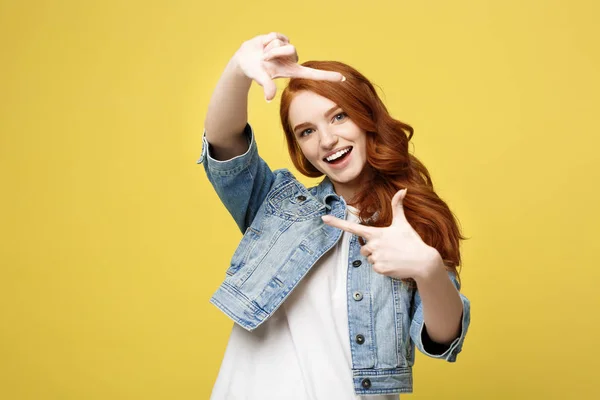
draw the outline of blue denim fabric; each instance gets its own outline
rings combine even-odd
[[[233,255],[224,281],[209,300],[243,328],[252,331],[272,315],[320,257],[335,245],[342,236],[342,231],[324,224],[320,217],[327,214],[342,218],[346,217],[346,201],[336,194],[329,179],[325,177],[318,186],[306,188],[286,169],[272,171],[259,155],[251,126],[247,124],[244,131],[250,146],[244,154],[225,161],[218,161],[210,156],[210,146],[204,134],[202,152],[197,164],[203,164],[208,178],[223,203],[236,222],[243,236]],[[463,304],[462,329],[459,337],[440,351],[435,345],[437,352],[427,348],[428,338],[424,330],[422,305],[418,290],[398,280],[374,272],[366,258],[361,255],[358,237],[353,235],[349,247],[347,295],[349,332],[354,388],[356,395],[401,393],[412,392],[412,368],[414,364],[415,348],[428,356],[454,362],[463,345],[470,321],[470,301],[460,293]],[[448,276],[459,290],[459,283],[451,272]],[[359,291],[363,296],[352,296]]]

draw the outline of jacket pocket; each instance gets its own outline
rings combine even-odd
[[[296,182],[293,181],[289,183],[273,192],[268,198],[267,203],[267,208],[268,212],[280,218],[292,221],[301,221],[316,218],[326,213],[326,206],[318,201],[308,190]]]

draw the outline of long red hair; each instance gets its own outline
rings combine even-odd
[[[339,72],[346,77],[346,82],[317,81],[299,78],[292,78],[282,94],[280,112],[281,123],[285,133],[289,153],[293,163],[299,172],[308,177],[318,177],[323,175],[304,156],[296,140],[289,122],[289,108],[294,95],[300,91],[311,91],[334,102],[342,108],[355,124],[367,132],[367,158],[364,173],[370,174],[372,181],[355,195],[352,205],[360,211],[359,217],[362,224],[382,227],[390,225],[392,220],[391,199],[398,190],[409,188],[403,202],[404,211],[408,221],[419,234],[424,242],[438,250],[447,268],[456,273],[461,261],[459,245],[461,240],[466,239],[461,234],[456,218],[444,201],[435,193],[430,175],[425,166],[413,155],[409,153],[409,143],[414,133],[413,128],[407,124],[392,118],[369,80],[355,69],[343,63],[334,61],[308,61],[301,65],[312,68]]]

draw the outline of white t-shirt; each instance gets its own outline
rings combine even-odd
[[[234,324],[217,379],[210,400],[397,400],[399,395],[358,396],[354,394],[352,377],[347,308],[347,293],[346,289],[350,233],[344,232],[341,240],[319,260],[274,314],[254,331],[250,332]],[[347,220],[358,222],[357,210],[349,206]]]

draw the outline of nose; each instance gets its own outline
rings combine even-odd
[[[320,145],[323,149],[327,150],[331,150],[337,144],[338,140],[338,139],[337,135],[331,134],[333,133],[329,130],[321,129],[319,130],[320,134],[319,137],[320,141]]]

